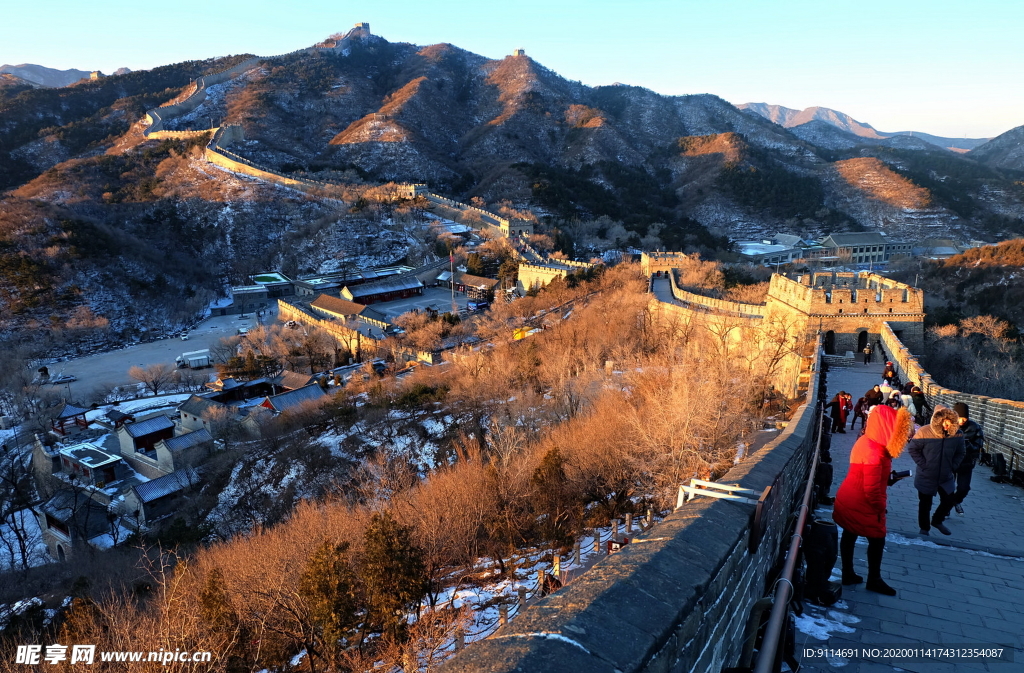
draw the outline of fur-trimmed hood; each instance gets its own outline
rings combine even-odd
[[[869,415],[864,435],[872,442],[885,448],[890,457],[895,458],[901,454],[909,439],[913,426],[911,415],[903,408],[896,410],[889,406],[879,405],[874,408]]]
[[[955,435],[959,426],[958,419],[958,414],[953,410],[947,407],[940,405],[936,405],[929,424],[920,428],[915,435],[915,438],[930,439],[940,439],[949,436]],[[943,431],[943,421],[950,420],[953,425],[953,432],[948,435]]]
[[[901,407],[897,412],[893,427],[893,430],[886,447],[889,454],[892,458],[896,458],[900,456],[912,435],[914,426],[912,417],[907,409]]]

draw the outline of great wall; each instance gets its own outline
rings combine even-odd
[[[754,641],[747,639],[758,606],[772,591],[774,573],[808,469],[816,438],[822,362],[849,364],[865,344],[881,344],[902,378],[919,384],[932,405],[967,402],[989,440],[986,451],[1001,454],[1011,469],[1024,469],[1024,402],[991,398],[943,388],[922,367],[913,353],[923,349],[924,292],[873,273],[815,273],[789,277],[773,274],[764,304],[746,304],[709,297],[679,287],[674,274],[682,253],[644,253],[640,264],[652,283],[651,311],[665,324],[686,329],[705,329],[719,338],[725,355],[758,350],[765,339],[787,344],[776,371],[777,388],[790,397],[804,399],[778,438],[738,462],[720,481],[769,494],[756,528],[750,506],[709,498],[689,501],[567,586],[520,609],[516,617],[443,664],[445,672],[580,671],[606,672],[716,671],[728,666],[749,666]],[[205,89],[243,73],[263,59],[256,58],[197,81],[195,89],[184,101],[149,111],[147,138],[191,138],[213,131],[204,158],[225,169],[295,189],[328,195],[335,184],[281,174],[253,163],[225,148],[244,139],[241,127],[225,126],[207,131],[167,131],[163,120],[195,110],[205,99]],[[533,231],[531,227],[428,191],[426,184],[405,185],[408,198],[424,197],[438,213],[479,224],[512,239]],[[524,244],[520,248],[520,291],[540,286],[591,264],[545,258]],[[296,52],[346,48],[347,41],[369,35],[368,25],[360,24],[339,41]],[[353,330],[323,321],[343,342],[361,339]],[[282,315],[293,319],[320,320],[282,303]]]
[[[744,304],[707,297],[678,287],[673,271],[682,253],[646,253],[640,263],[652,282],[652,306],[662,319],[733,336],[722,342],[731,353],[759,348],[753,336],[774,321],[785,324],[810,345],[808,356],[789,358],[777,373],[780,389],[803,396],[803,402],[778,438],[739,462],[719,481],[760,493],[770,486],[755,526],[753,507],[705,497],[684,502],[663,520],[557,592],[533,602],[488,637],[463,650],[441,667],[447,673],[580,670],[623,673],[718,671],[733,666],[751,670],[755,628],[763,605],[773,591],[783,542],[791,526],[816,439],[822,364],[830,351],[848,353],[828,358],[848,366],[854,362],[849,351],[862,342],[881,343],[903,379],[918,382],[932,405],[966,402],[988,438],[986,451],[1003,456],[1011,469],[1023,469],[1024,423],[1024,402],[995,399],[942,388],[920,365],[907,343],[923,347],[923,291],[871,273],[815,273],[790,278],[774,274],[764,304]]]
[[[332,53],[345,53],[355,40],[363,40],[371,35],[368,23],[359,23],[341,38],[276,56],[253,57],[223,71],[196,79],[191,94],[181,101],[164,105],[147,111],[145,118],[148,124],[143,133],[147,139],[191,139],[208,134],[212,136],[204,151],[205,160],[228,170],[298,190],[321,192],[327,197],[336,184],[286,175],[258,165],[226,149],[232,144],[244,140],[244,132],[241,126],[229,125],[201,130],[168,130],[164,128],[165,122],[194,111],[206,100],[208,88],[228,81],[243,74],[264,61],[301,54]]]

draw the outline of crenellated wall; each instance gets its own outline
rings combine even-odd
[[[719,299],[708,297],[687,291],[679,287],[674,273],[669,270],[668,274],[671,286],[673,297],[678,300],[698,308],[702,307],[714,311],[737,314],[741,316],[759,318],[763,317],[766,313],[766,304],[749,304]]]
[[[761,517],[764,536],[752,551],[750,540],[754,506],[703,497],[687,503],[565,587],[529,606],[486,640],[477,641],[440,667],[444,673],[582,672],[593,673],[703,673],[746,664],[741,659],[748,620],[755,602],[772,591],[773,573],[802,493],[816,439],[817,369],[815,365],[807,399],[778,438],[731,469],[720,481],[760,492],[772,486]]]
[[[301,324],[316,327],[323,330],[335,339],[339,345],[343,346],[352,354],[369,351],[375,358],[380,341],[362,334],[356,330],[348,327],[343,322],[332,319],[315,316],[299,307],[281,299],[277,299],[279,321],[293,320]],[[438,358],[436,353],[401,347],[396,347],[394,351],[397,358],[402,358],[406,361],[419,361],[429,364],[435,364]]]
[[[191,112],[197,108],[205,101],[207,87],[225,82],[245,72],[263,60],[259,57],[253,57],[221,72],[205,76],[196,80],[192,93],[182,101],[150,110],[145,114],[150,126],[143,132],[147,138],[161,139],[166,138],[188,138],[210,131],[168,131],[163,128],[165,120]]]
[[[898,375],[902,381],[912,381],[921,387],[931,405],[942,405],[950,408],[959,401],[968,405],[971,418],[982,426],[986,439],[995,440],[987,443],[986,450],[993,453],[1003,453],[1008,465],[1013,464],[1011,452],[1004,444],[1024,448],[1024,402],[995,398],[956,391],[942,386],[925,370],[909,348],[899,338],[887,324],[882,330],[881,339],[887,358],[896,364]],[[1017,469],[1024,469],[1018,462]]]

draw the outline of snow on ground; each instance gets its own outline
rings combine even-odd
[[[493,634],[500,625],[500,605],[507,606],[509,620],[513,619],[519,610],[519,587],[526,587],[527,601],[532,602],[538,598],[538,571],[553,575],[553,555],[558,551],[549,548],[537,547],[522,550],[511,560],[506,562],[506,568],[514,566],[515,570],[506,577],[499,576],[496,562],[488,557],[479,559],[475,569],[477,576],[476,586],[461,583],[450,586],[440,592],[437,603],[438,607],[450,605],[456,608],[466,606],[472,610],[473,622],[467,626],[465,637],[467,642],[484,639]],[[579,539],[581,551],[578,565],[571,553],[562,559],[560,565],[564,583],[569,583],[607,555],[607,544],[613,537],[613,527],[609,525],[598,529]],[[617,540],[626,537],[624,525],[619,525]],[[632,535],[639,534],[639,527],[635,525]],[[595,551],[595,532],[598,537],[598,545]],[[422,609],[428,609],[425,600]]]

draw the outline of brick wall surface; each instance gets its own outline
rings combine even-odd
[[[988,440],[999,440],[987,442],[986,451],[1004,454],[1007,464],[1011,464],[1012,452],[1006,445],[1017,448],[1019,454],[1024,444],[1024,402],[995,398],[967,393],[946,388],[940,384],[924,369],[908,347],[897,337],[890,325],[883,325],[881,339],[887,358],[894,362],[901,381],[911,380],[919,385],[932,406],[939,405],[950,407],[959,402],[967,404],[970,410],[971,419],[980,424]]]

